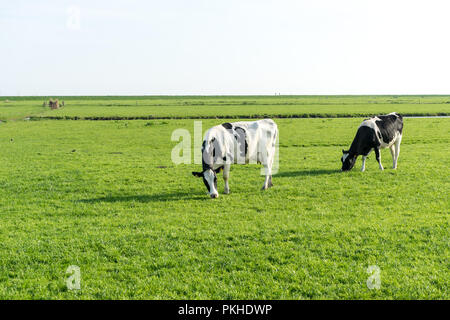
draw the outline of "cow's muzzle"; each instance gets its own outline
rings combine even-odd
[[[218,198],[219,196],[219,194],[211,194],[210,197],[214,199],[214,198]]]

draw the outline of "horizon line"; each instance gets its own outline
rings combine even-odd
[[[60,95],[56,94],[34,95],[0,95],[1,98],[20,97],[26,98],[27,97],[98,97],[253,97],[257,96],[266,97],[284,97],[302,96],[306,97],[323,96],[450,96],[450,93],[442,93],[422,94],[418,93],[410,94],[389,93],[375,94],[365,93],[363,94],[91,94],[78,94]]]

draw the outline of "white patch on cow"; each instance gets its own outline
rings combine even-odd
[[[397,167],[398,158],[400,153],[400,146],[402,138],[402,136],[403,135],[399,134],[395,141],[395,156],[393,160],[393,168],[396,169]]]
[[[361,172],[364,172],[365,170],[365,164],[367,156],[362,156],[362,163]]]
[[[230,164],[225,164],[223,169],[223,173],[224,185],[224,192],[225,194],[229,194],[230,193],[229,184],[228,182],[230,169]]]
[[[219,196],[218,192],[215,187],[214,184],[215,177],[216,177],[214,172],[210,169],[208,170],[206,170],[203,175],[208,184],[210,188],[210,192],[209,193],[212,198],[216,198]]]
[[[374,117],[363,121],[360,125],[360,127],[365,126],[366,126],[374,130],[377,138],[381,143],[382,141],[383,140],[379,138],[381,134],[379,129],[375,121],[378,121],[382,120],[377,117]]]
[[[349,153],[343,153],[342,162],[346,162],[345,161],[349,155]]]

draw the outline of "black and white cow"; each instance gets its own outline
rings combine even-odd
[[[278,129],[276,123],[270,119],[258,120],[260,121],[225,123],[211,128],[206,132],[202,147],[202,172],[191,172],[195,177],[202,177],[211,198],[217,198],[219,195],[217,189],[217,174],[223,168],[223,177],[225,185],[223,193],[228,194],[230,191],[228,181],[231,164],[250,164],[262,163],[265,169],[265,181],[262,189],[265,190],[272,186],[272,168],[274,160],[277,135],[278,135]]]
[[[349,150],[342,150],[343,154],[341,159],[342,165],[342,171],[347,171],[352,169],[358,156],[362,154],[362,166],[361,171],[365,171],[365,162],[366,158],[373,148],[375,152],[376,160],[378,161],[380,170],[383,170],[380,157],[380,148],[390,148],[391,153],[393,160],[393,168],[397,169],[397,162],[400,151],[400,145],[402,138],[403,123],[402,116],[396,113],[389,113],[391,114],[376,116],[363,121],[359,127]]]

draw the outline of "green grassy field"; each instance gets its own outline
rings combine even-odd
[[[43,107],[43,102],[48,101],[49,97],[3,97],[0,101],[0,120],[21,119],[26,117],[58,119],[132,119],[171,118],[242,118],[281,117],[349,117],[388,113],[394,110],[405,115],[450,115],[450,96],[222,96],[210,97],[190,96],[180,97],[176,96],[168,97],[152,96],[130,97],[55,97],[65,102],[65,107],[58,110],[51,110]]]
[[[264,192],[260,190],[264,179],[257,165],[231,166],[230,195],[223,195],[222,179],[218,183],[220,198],[210,200],[201,179],[192,178],[191,171],[198,171],[200,165],[174,165],[170,158],[172,148],[178,143],[169,140],[173,129],[184,128],[193,132],[193,119],[97,121],[24,121],[19,119],[34,114],[38,117],[48,114],[107,115],[111,107],[120,115],[145,114],[145,108],[152,108],[162,114],[186,115],[180,110],[187,108],[190,115],[207,110],[208,98],[188,98],[189,101],[203,101],[206,105],[186,107],[176,104],[186,101],[184,97],[154,99],[156,106],[106,106],[135,101],[129,98],[75,99],[77,106],[67,99],[65,108],[52,112],[44,110],[40,98],[17,99],[10,97],[9,107],[0,106],[0,118],[9,121],[0,123],[0,220],[0,299],[7,299],[395,299],[449,299],[450,270],[449,195],[449,165],[450,119],[406,119],[398,170],[392,170],[389,150],[382,150],[382,160],[386,170],[381,173],[372,153],[366,164],[366,173],[359,172],[360,160],[353,171],[346,173],[339,172],[341,149],[349,146],[362,119],[276,119],[280,132],[280,171],[273,179],[274,187]],[[356,116],[361,104],[377,107],[385,108],[388,97],[329,98],[334,104],[324,105],[322,97],[316,98],[317,106],[339,110],[346,102],[350,113]],[[419,97],[400,97],[408,101],[404,108],[410,113],[436,107],[429,112],[450,112],[449,97],[423,97],[427,104],[418,103]],[[66,286],[66,268],[75,264],[81,269],[81,290],[69,291]],[[366,284],[369,275],[366,271],[371,264],[381,269],[381,287],[370,291]],[[249,114],[265,105],[254,106],[238,105],[239,112]],[[226,120],[207,119],[203,121],[203,130]],[[279,112],[271,96],[266,107],[273,112]],[[309,100],[304,112],[316,112],[314,101]],[[221,106],[222,114],[229,114],[231,106]],[[237,97],[220,97],[221,101],[237,101]],[[245,97],[248,101],[267,98]],[[397,103],[389,111],[399,111]],[[177,109],[165,108],[172,102]]]

